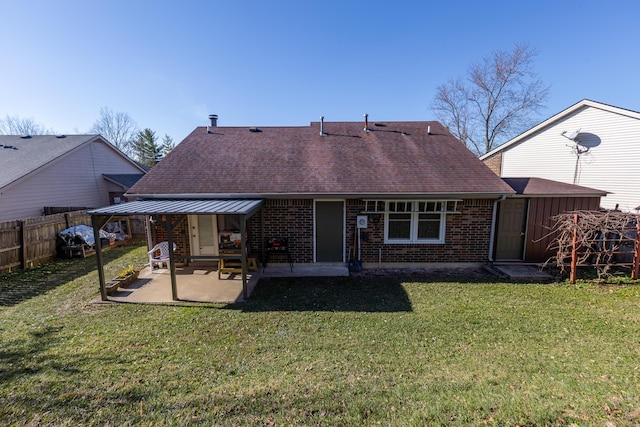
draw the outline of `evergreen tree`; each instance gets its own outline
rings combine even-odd
[[[172,138],[169,135],[165,134],[162,144],[162,157],[164,158],[171,151],[175,148],[175,145]]]
[[[141,165],[151,168],[161,160],[163,156],[163,146],[158,143],[155,132],[148,128],[143,129],[145,130],[139,131],[133,143],[133,152],[136,159]]]

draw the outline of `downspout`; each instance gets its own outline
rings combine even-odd
[[[506,195],[502,195],[500,198],[495,200],[493,204],[492,213],[492,217],[489,243],[488,260],[490,263],[494,262],[493,256],[494,246],[495,234],[496,226],[497,208],[498,204],[506,199]]]

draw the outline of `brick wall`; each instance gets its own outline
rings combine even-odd
[[[190,255],[190,246],[189,237],[188,220],[186,216],[174,230],[173,229],[172,236],[173,241],[176,245],[176,249],[175,254],[186,256]],[[156,222],[152,229],[152,236],[153,244],[167,240],[167,235],[165,227]],[[173,224],[181,217],[177,216],[172,216],[171,220]]]
[[[490,168],[496,175],[501,176],[502,157],[502,153],[501,152],[483,160],[486,166]]]
[[[446,215],[445,244],[384,244],[384,214],[368,214],[368,228],[361,230],[361,260],[366,263],[377,263],[381,252],[383,263],[396,263],[415,262],[424,263],[447,262],[485,262],[488,255],[493,199],[469,199],[458,203],[458,210],[462,213]],[[295,263],[313,263],[314,243],[313,239],[314,231],[313,216],[314,204],[312,199],[266,200],[262,211],[250,218],[247,224],[249,236],[249,245],[252,253],[259,254],[261,250],[261,221],[264,214],[265,237],[287,238],[290,242],[291,254]],[[346,203],[346,245],[347,259],[351,259],[357,234],[356,218],[364,209],[364,201],[357,199],[348,199]],[[186,217],[173,231],[173,238],[178,247],[176,253],[182,255],[189,255],[190,246],[189,239],[188,221]],[[154,242],[166,240],[165,230],[161,227],[154,227]],[[273,258],[272,262],[285,262],[286,260]],[[173,217],[171,221],[176,221],[178,217]]]
[[[493,199],[469,199],[457,204],[461,214],[446,214],[445,244],[384,244],[384,214],[368,214],[368,228],[361,230],[361,261],[368,263],[377,263],[379,259],[383,263],[396,263],[415,262],[424,263],[447,262],[483,262],[487,260],[491,227]],[[347,200],[347,247],[352,253],[357,232],[355,228],[357,215],[364,210],[364,203],[359,200]]]
[[[260,253],[261,236],[260,225],[261,220],[260,216],[264,214],[265,238],[287,238],[289,242],[291,255],[295,263],[313,263],[313,232],[314,228],[313,221],[313,199],[267,199],[264,204],[262,211],[251,218],[248,223],[248,228],[253,237],[250,246],[253,253]],[[285,258],[279,261],[274,254],[272,262],[286,262]]]

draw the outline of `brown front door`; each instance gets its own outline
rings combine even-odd
[[[523,260],[523,255],[526,223],[527,203],[527,199],[507,199],[500,203],[500,208],[497,229],[496,249],[495,260]]]

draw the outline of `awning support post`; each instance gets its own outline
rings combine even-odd
[[[160,215],[160,219],[164,226],[167,238],[169,253],[169,265],[171,282],[172,298],[173,302],[178,300],[177,289],[177,282],[175,272],[175,260],[173,246],[173,239],[172,232],[171,219],[169,213],[165,217],[164,222]]]
[[[103,262],[100,235],[99,230],[114,216],[100,216],[92,215],[91,218],[94,240],[94,245],[98,270],[100,293],[102,302],[108,300],[105,283],[104,264]]]
[[[241,239],[241,256],[242,278],[242,287],[243,299],[247,301],[248,297],[247,272],[248,268],[247,263],[247,259],[248,251],[247,253],[246,235],[246,224],[247,218],[244,214],[240,225]]]
[[[99,234],[99,228],[97,225],[97,220],[96,216],[92,216],[91,218],[94,237],[96,256],[98,267],[98,272],[100,293],[102,301],[108,301],[107,294],[105,284],[105,276],[103,266],[103,261],[101,251],[101,244]]]

